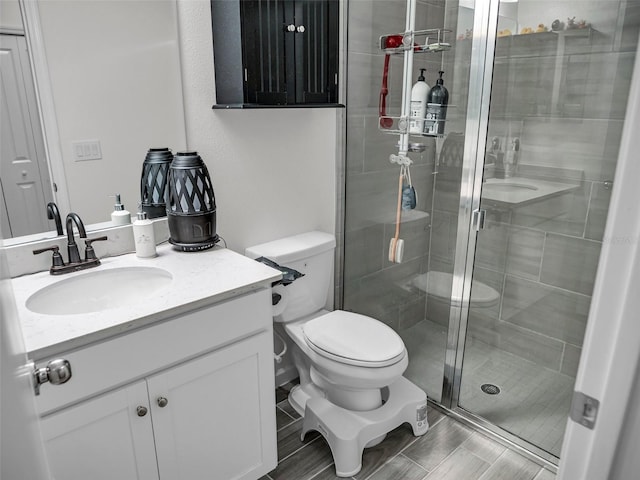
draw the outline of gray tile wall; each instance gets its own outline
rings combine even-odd
[[[626,24],[620,36],[594,35],[591,41],[580,39],[564,45],[562,83],[554,86],[548,70],[555,67],[555,47],[549,50],[548,40],[538,51],[530,45],[542,37],[514,36],[517,60],[502,59],[496,68],[489,136],[518,137],[522,140],[518,175],[575,184],[573,192],[519,208],[507,209],[489,205],[487,227],[477,238],[475,279],[495,288],[501,295],[500,303],[491,307],[471,307],[469,335],[570,376],[576,373],[606,220],[624,116],[631,69],[635,59],[637,24]],[[396,265],[387,260],[389,241],[393,235],[398,168],[387,160],[396,149],[397,136],[385,134],[378,129],[377,108],[384,56],[377,49],[380,34],[404,31],[405,0],[353,0],[349,1],[346,178],[344,308],[375,316],[395,328],[406,329],[425,318],[443,326],[448,324],[450,304],[406,287],[407,279],[430,270],[452,272],[456,245],[461,169],[454,163],[437,160],[436,142],[428,139],[425,153],[413,156],[412,176],[418,195],[418,210],[430,215],[404,218],[400,238],[405,239],[405,262]],[[447,132],[464,131],[466,111],[469,41],[459,41],[449,53],[419,57],[414,67],[427,66],[427,83],[433,84],[442,59],[451,96]],[[418,25],[425,28],[456,25],[457,2],[418,1]],[[390,115],[397,114],[401,89],[401,60],[392,58],[388,102]],[[560,104],[554,106],[542,96],[550,87],[559,89]]]
[[[425,152],[410,154],[412,160],[411,175],[418,202],[417,209],[403,213],[400,236],[404,241],[404,258],[400,265],[388,261],[389,240],[394,237],[399,167],[389,162],[389,155],[397,152],[398,136],[381,132],[378,127],[378,104],[384,58],[378,47],[380,35],[404,32],[406,0],[350,0],[348,17],[347,114],[346,190],[345,231],[344,308],[373,316],[397,329],[409,328],[426,317],[426,298],[424,293],[406,287],[406,281],[416,275],[427,271],[431,232],[435,155],[436,145],[434,139],[424,138]],[[393,56],[390,63],[387,105],[389,115],[399,115],[402,86],[402,57]],[[444,15],[444,0],[426,2],[418,0],[416,28],[442,28]],[[440,65],[440,55],[416,55],[414,76],[417,80],[419,67],[427,67],[427,83],[434,85]]]
[[[470,336],[565,374],[575,376],[581,350],[608,210],[628,94],[630,71],[635,59],[635,45],[595,32],[589,38],[568,39],[563,46],[561,85],[553,86],[551,67],[555,68],[556,48],[548,48],[554,37],[517,36],[498,46],[498,58],[494,72],[489,137],[498,136],[504,140],[519,135],[521,142],[519,175],[577,185],[571,193],[514,209],[483,203],[488,212],[486,227],[477,237],[474,281],[491,286],[501,294],[500,304],[489,307],[471,307],[468,331]],[[453,266],[459,202],[460,172],[440,168],[436,176],[432,220],[430,268],[451,271]],[[427,298],[427,318],[445,326],[448,322],[449,303]],[[634,23],[627,22],[621,38],[630,38],[629,31],[638,32],[637,15]],[[559,106],[551,104],[552,88],[560,89]],[[464,109],[458,109],[455,116],[464,115]],[[457,62],[458,72],[465,69]],[[533,46],[544,39],[544,45]],[[620,12],[625,13],[622,1]],[[459,86],[460,75],[455,80]]]

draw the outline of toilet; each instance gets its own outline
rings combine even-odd
[[[253,259],[266,258],[283,267],[294,269],[303,275],[287,285],[276,285],[273,289],[273,315],[275,326],[283,325],[285,334],[286,353],[291,355],[301,383],[291,390],[288,400],[293,408],[304,418],[302,436],[312,430],[318,431],[328,442],[333,454],[337,475],[343,477],[353,476],[360,471],[363,449],[381,443],[389,431],[404,423],[409,423],[415,436],[426,434],[428,427],[426,416],[426,393],[402,376],[408,365],[408,355],[402,340],[395,331],[383,323],[368,316],[339,310],[329,311],[325,309],[332,277],[335,237],[323,232],[313,231],[246,248],[245,255]]]

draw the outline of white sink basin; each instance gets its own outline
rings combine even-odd
[[[173,277],[169,272],[161,268],[147,267],[123,267],[110,269],[96,270],[64,279],[37,291],[27,299],[26,306],[31,312],[53,315],[63,315],[89,313],[141,302],[150,295],[170,285]]]

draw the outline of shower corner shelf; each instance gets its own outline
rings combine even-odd
[[[413,49],[415,53],[435,53],[445,51],[451,49],[451,44],[445,41],[445,34],[453,32],[448,29],[428,29],[424,30],[409,31],[401,33],[380,35],[380,40],[379,47],[383,53],[391,55],[404,53],[406,50]],[[402,43],[398,46],[394,47],[387,47],[388,44],[395,44],[399,41]]]
[[[410,132],[409,122],[415,119],[412,117],[406,117],[385,115],[383,116],[379,116],[378,127],[378,131],[388,134],[397,135],[408,134],[411,136],[421,138],[429,137],[434,138],[441,138],[447,135],[446,133],[440,134],[431,134]],[[429,123],[438,124],[443,123],[446,125],[447,119],[442,120],[423,118],[417,118],[418,122],[423,123]],[[447,110],[457,107],[454,105],[447,105]]]

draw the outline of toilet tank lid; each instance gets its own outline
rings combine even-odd
[[[270,259],[281,265],[319,254],[335,248],[336,242],[334,236],[325,232],[313,231],[301,234],[283,238],[247,248],[245,251],[245,255],[251,258],[265,257]]]

